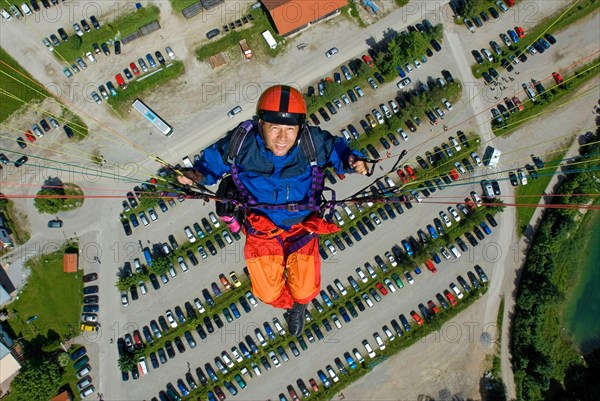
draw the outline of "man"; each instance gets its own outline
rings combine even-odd
[[[365,161],[358,160],[360,153],[351,150],[344,139],[306,124],[307,108],[302,94],[294,88],[278,84],[265,90],[258,101],[256,119],[243,122],[237,129],[204,150],[201,160],[196,162],[193,169],[186,169],[178,179],[181,184],[190,185],[195,182],[204,185],[214,184],[226,174],[231,174],[230,178],[223,179],[218,193],[230,195],[236,192],[246,200],[243,207],[233,208],[232,204],[217,203],[217,212],[234,231],[241,222],[246,238],[244,253],[252,284],[252,292],[265,303],[288,310],[287,319],[289,330],[294,336],[300,334],[303,328],[306,305],[320,292],[320,259],[317,235],[339,231],[338,227],[322,218],[319,208],[323,180],[322,169],[332,167],[339,173],[367,173]]]

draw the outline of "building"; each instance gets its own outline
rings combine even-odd
[[[74,400],[73,396],[69,391],[65,390],[54,397],[49,401],[72,401]]]
[[[6,392],[9,388],[12,381],[17,374],[20,370],[21,366],[17,360],[13,356],[8,348],[4,344],[0,342],[0,390]]]
[[[78,268],[78,253],[76,252],[73,253],[65,252],[63,260],[63,272],[68,273],[70,273],[77,272]]]
[[[262,0],[262,3],[269,13],[279,35],[286,37],[297,33],[320,21],[330,18],[340,13],[340,9],[348,4],[347,0],[309,1],[311,0]]]

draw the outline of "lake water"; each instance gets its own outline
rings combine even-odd
[[[600,212],[591,211],[588,213],[594,213],[586,229],[591,235],[582,258],[584,265],[579,281],[573,289],[567,308],[565,317],[567,329],[571,335],[577,347],[585,354],[596,348],[600,347],[600,228]]]

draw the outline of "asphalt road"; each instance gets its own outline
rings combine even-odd
[[[120,305],[119,294],[114,284],[116,270],[125,261],[141,256],[139,242],[164,240],[172,232],[183,242],[183,227],[211,211],[213,206],[190,201],[179,204],[148,227],[135,229],[135,236],[124,238],[117,216],[122,200],[86,199],[85,207],[60,216],[68,223],[63,233],[46,229],[46,218],[38,216],[29,202],[25,206],[33,231],[32,242],[38,252],[69,237],[78,236],[85,251],[82,258],[86,271],[100,271],[102,334],[96,339],[89,338],[89,349],[97,343],[99,360],[93,363],[96,386],[106,399],[141,399],[153,397],[167,383],[183,377],[188,368],[198,366],[240,341],[246,330],[271,319],[274,313],[283,321],[280,313],[262,305],[232,324],[227,324],[221,334],[209,337],[208,341],[168,362],[167,366],[135,382],[122,383],[116,364],[117,350],[109,341],[149,322],[167,309],[192,300],[222,272],[242,271],[241,244],[228,247],[226,257],[192,269],[186,274],[181,273],[157,293],[149,287],[149,294],[125,308]],[[246,399],[274,398],[296,379],[290,372],[302,371],[305,382],[335,357],[356,347],[362,351],[360,340],[367,337],[373,346],[372,331],[382,331],[380,326],[401,313],[406,314],[420,302],[425,302],[479,260],[474,258],[465,263],[464,256],[459,263],[444,262],[435,276],[426,271],[416,280],[416,284],[384,297],[383,301],[345,326],[326,341],[309,347],[308,356],[304,354],[250,382],[243,394]],[[117,125],[151,153],[159,153],[170,161],[179,160],[184,153],[192,154],[221,136],[225,128],[252,114],[253,99],[240,96],[233,102],[216,95],[208,97],[202,106],[191,101],[198,98],[197,84],[204,78],[200,76],[189,84],[177,83],[178,101],[161,99],[160,91],[150,97],[175,121],[176,135],[170,140],[155,135],[148,136],[146,127],[134,118],[122,122],[106,109],[74,96],[74,103],[93,114],[98,120]],[[379,38],[388,26],[399,30],[422,17],[418,10],[408,15],[400,10],[388,15],[375,24],[351,37],[337,31],[348,25],[344,20],[313,28],[302,35],[302,41],[310,43],[309,50],[301,53],[294,48],[297,39],[290,40],[291,50],[275,60],[276,65],[258,66],[248,63],[210,76],[217,88],[228,82],[258,82],[263,85],[268,72],[269,81],[284,82],[290,78],[303,87],[322,75],[327,75],[342,62],[364,52],[368,41]],[[346,284],[346,276],[377,254],[381,254],[407,235],[415,235],[418,227],[423,228],[442,205],[422,203],[404,214],[402,218],[386,222],[359,244],[323,262],[323,285],[330,284],[336,277]],[[422,79],[440,76],[439,71],[445,67],[464,82],[475,81],[470,75],[471,48],[479,48],[498,35],[492,30],[475,35],[446,23],[445,48],[410,76]],[[11,26],[2,25],[1,45],[20,61],[33,56],[36,62],[24,63],[36,78],[46,77],[62,82],[64,77],[50,54],[44,53],[39,39],[56,29],[56,23],[49,21],[35,25],[27,23],[18,27],[36,34],[22,35]],[[598,48],[588,30],[598,28],[597,18],[585,22],[586,29],[569,30],[565,35],[555,35],[559,41],[558,51],[552,57],[553,65],[539,55],[533,57],[520,69],[536,77],[548,76],[556,65],[565,68],[574,60]],[[465,125],[478,128],[484,139],[490,139],[488,103],[463,97],[448,118],[450,124],[463,121],[475,111],[483,113]],[[352,108],[344,108],[326,127],[336,134],[342,124],[357,123],[357,118],[395,95],[395,85],[387,85],[376,92],[377,100],[362,100]],[[430,134],[424,126],[414,135],[409,134],[410,157],[427,150],[420,146],[433,136],[446,137],[440,129]],[[111,163],[132,160],[131,150],[94,140]],[[175,36],[180,25],[176,19],[165,18],[160,44],[181,43],[181,35]],[[335,187],[342,196],[369,182],[365,177],[349,177]],[[113,66],[108,60],[99,61],[97,70],[88,70],[80,79],[93,79],[97,76],[110,76]],[[444,190],[444,197],[459,200],[478,185]],[[187,50],[181,50],[189,71],[201,71],[209,75],[205,64],[193,61]],[[224,114],[238,102],[245,110],[235,121],[228,120]],[[136,171],[152,171],[152,164],[136,153],[133,159],[139,161]],[[111,182],[109,186],[123,193],[134,185],[122,182]],[[323,55],[326,50],[336,45],[341,51],[334,59],[326,59]],[[512,228],[512,218],[505,212],[500,224],[501,229]],[[141,40],[139,49],[145,52],[156,46],[155,42]],[[107,183],[83,182],[88,187],[105,188]],[[18,36],[23,53],[9,45]],[[502,31],[513,26],[513,21],[502,20]],[[182,29],[189,31],[198,23],[193,20]],[[300,71],[295,62],[301,54],[303,67]],[[496,229],[490,241],[501,242]],[[168,12],[168,2],[160,2],[161,10]],[[501,290],[493,280],[493,294]],[[102,264],[93,262],[93,256],[100,256]],[[485,317],[496,312],[492,307]],[[100,129],[100,125],[92,124],[92,129]],[[360,84],[367,92],[368,83]],[[389,168],[391,160],[382,165]],[[35,171],[38,179],[44,175]],[[502,190],[509,190],[504,182]],[[214,21],[228,16],[220,15]]]

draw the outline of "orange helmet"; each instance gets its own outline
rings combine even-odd
[[[261,95],[258,101],[256,115],[264,121],[272,123],[288,125],[301,125],[305,122],[306,118],[307,109],[305,101],[301,93],[296,89],[292,87],[284,85],[276,85],[266,89]]]

